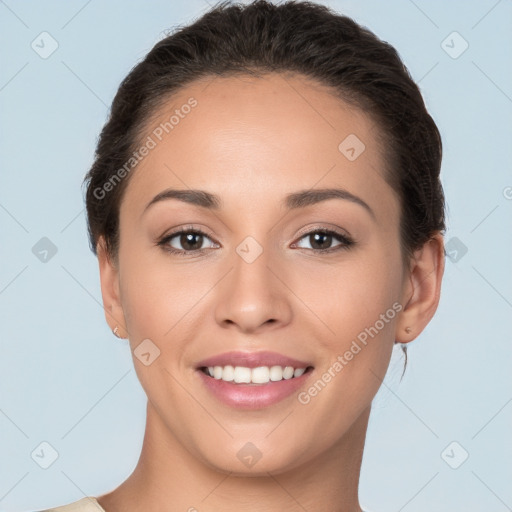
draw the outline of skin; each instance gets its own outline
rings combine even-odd
[[[407,344],[418,336],[437,310],[444,267],[443,237],[439,234],[417,252],[407,266],[402,263],[399,242],[400,205],[396,194],[384,179],[385,157],[378,141],[378,127],[368,115],[334,97],[325,87],[298,75],[269,74],[262,77],[224,77],[194,82],[169,100],[148,125],[147,134],[193,96],[199,104],[134,169],[120,207],[120,245],[118,259],[109,258],[101,238],[97,246],[106,322],[130,340],[131,353],[147,337],[160,349],[160,356],[147,366],[133,356],[135,370],[148,399],[146,428],[140,460],[132,475],[115,490],[97,499],[106,511],[283,511],[324,510],[360,512],[357,489],[371,403],[386,373],[395,341]],[[308,389],[350,346],[359,333],[376,322],[396,302],[403,307],[308,404],[300,404],[296,393],[275,405],[257,410],[239,410],[220,403],[204,386],[195,368],[200,360],[231,350],[256,351],[271,350],[309,362],[314,368],[304,388]],[[298,190],[342,187],[370,205],[374,218],[363,206],[347,200],[333,199],[288,212],[280,203],[285,195]],[[168,188],[201,189],[219,195],[224,206],[216,212],[172,199],[156,203],[143,213],[153,196]],[[206,249],[203,254],[194,253],[178,234],[171,243],[173,248],[190,251],[184,258],[169,253],[155,243],[172,229],[190,225],[211,234],[195,244]],[[343,245],[338,238],[319,246],[305,231],[319,231],[330,228],[352,236],[355,245],[324,255],[319,249]],[[355,161],[349,161],[337,147],[350,134],[356,134],[366,148]],[[264,252],[250,264],[240,257],[235,248],[248,236],[254,237]],[[261,459],[249,469],[236,455],[249,440],[261,451]]]

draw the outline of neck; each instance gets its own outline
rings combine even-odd
[[[188,452],[164,425],[157,413],[148,401],[146,427],[142,450],[137,466],[128,479],[112,492],[97,498],[100,505],[108,512],[141,512],[166,511],[211,512],[221,510],[228,512],[257,507],[259,511],[265,512],[317,510],[329,510],[339,512],[361,512],[358,497],[359,476],[370,408],[366,409],[337,444],[307,463],[282,473],[268,473],[264,476],[243,477],[217,471],[206,465]]]

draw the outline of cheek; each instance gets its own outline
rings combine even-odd
[[[359,405],[371,401],[387,371],[394,343],[395,325],[402,306],[399,301],[401,288],[402,270],[401,262],[396,248],[380,246],[378,249],[363,251],[342,265],[323,270],[326,275],[307,276],[309,281],[316,277],[318,283],[327,283],[321,294],[316,287],[316,292],[310,296],[310,306],[324,322],[329,329],[323,329],[324,335],[317,338],[318,345],[326,356],[322,361],[322,367],[319,373],[330,372],[324,379],[332,383],[333,398],[341,393],[348,397],[359,397]]]
[[[394,252],[368,251],[355,254],[333,265],[313,266],[303,270],[295,285],[295,289],[302,289],[306,305],[324,322],[326,329],[325,340],[338,341],[342,342],[355,337],[366,328],[372,326],[381,316],[387,312],[400,297],[401,283],[401,265]],[[392,309],[386,317],[385,326],[379,325],[386,333],[394,323],[396,311]]]
[[[120,256],[121,298],[128,330],[134,338],[154,338],[161,341],[168,333],[170,336],[175,325],[179,322],[178,330],[186,322],[186,315],[194,306],[204,293],[201,282],[204,278],[200,272],[193,272],[194,266],[167,256],[164,251],[151,245],[147,238],[133,234],[121,238]],[[185,322],[179,320],[184,317]]]
[[[191,311],[201,296],[199,288],[190,286],[191,279],[185,281],[182,276],[158,271],[154,266],[151,271],[137,270],[131,275],[123,290],[123,308],[128,329],[133,340],[147,338],[154,339],[156,344],[161,344],[166,340],[176,339],[172,334],[182,331],[188,324],[187,314]]]

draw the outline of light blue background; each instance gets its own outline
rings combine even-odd
[[[1,257],[0,274],[1,347],[0,364],[0,511],[25,511],[59,505],[111,490],[131,474],[139,456],[145,420],[145,397],[136,377],[127,342],[114,338],[104,320],[96,259],[88,249],[81,182],[92,161],[95,144],[117,87],[134,64],[170,29],[188,23],[208,9],[206,1],[18,1],[0,2],[0,103],[1,107],[0,186]],[[360,484],[361,505],[373,512],[507,511],[512,509],[512,384],[511,380],[512,237],[512,171],[512,3],[508,1],[339,1],[321,2],[351,16],[396,47],[419,85],[445,142],[442,177],[448,204],[446,241],[456,237],[467,247],[467,253],[455,263],[448,257],[438,313],[419,338],[409,345],[409,365],[401,384],[402,358],[398,351],[375,402],[369,428]],[[58,450],[59,458],[46,470],[35,463],[30,454],[44,440]],[[50,33],[60,47],[46,60],[32,50],[31,42],[44,30]],[[451,469],[440,454],[454,440],[470,454],[458,469]],[[457,60],[450,57],[440,43],[457,30],[470,46]],[[40,238],[47,237],[57,246],[58,253],[44,264],[31,251]]]

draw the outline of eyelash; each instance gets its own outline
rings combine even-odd
[[[190,234],[192,233],[205,236],[211,239],[212,237],[203,231],[189,227],[183,227],[165,236],[157,242],[157,245],[167,252],[177,256],[186,257],[192,254],[201,254],[207,251],[210,248],[202,249],[188,250],[188,251],[176,249],[169,246],[168,243],[177,236],[185,233]],[[354,240],[346,235],[330,229],[318,228],[301,234],[299,241],[306,237],[316,233],[320,233],[337,238],[343,244],[326,249],[305,249],[307,250],[322,254],[328,254],[339,251],[348,249],[355,244]]]

